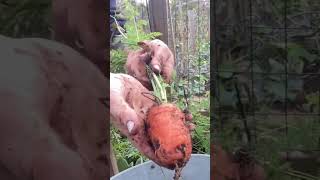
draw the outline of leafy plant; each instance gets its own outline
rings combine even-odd
[[[154,32],[146,33],[145,31],[146,27],[148,24],[146,20],[141,19],[137,19],[138,14],[138,8],[132,4],[132,1],[128,0],[124,0],[123,5],[121,10],[123,13],[123,15],[126,19],[125,29],[121,29],[123,28],[119,27],[120,32],[121,30],[121,35],[117,38],[115,38],[115,41],[119,41],[119,43],[124,45],[123,47],[115,50],[112,50],[110,54],[111,58],[111,72],[124,72],[124,67],[123,69],[125,62],[126,62],[127,54],[123,49],[135,50],[139,48],[138,43],[139,42],[145,40],[151,40],[156,38],[162,34],[158,32]]]
[[[21,1],[15,0],[3,0],[0,4],[0,9],[1,13],[0,18],[0,30],[1,34],[12,37],[38,37],[49,38],[51,33],[50,30],[51,25],[50,24],[50,16],[49,11],[50,13],[51,2],[47,0],[42,1],[40,0],[25,0]]]
[[[126,60],[127,56],[125,52],[120,50],[111,50],[110,53],[111,60],[109,61],[111,61],[110,65],[112,66],[110,67],[113,73],[120,73],[125,71],[124,68],[124,67]]]
[[[122,35],[118,39],[120,43],[124,45],[124,48],[113,50],[110,52],[111,60],[110,64],[111,66],[111,72],[118,73],[125,73],[124,67],[125,61],[126,63],[127,53],[123,49],[137,50],[138,46],[137,43],[144,40],[152,40],[162,34],[157,32],[146,33],[145,29],[148,24],[147,21],[141,19],[137,19],[138,13],[138,8],[128,0],[124,0],[122,8],[123,15],[126,19],[125,30],[123,30]],[[141,163],[147,160],[147,158],[141,155],[139,151],[124,137],[121,136],[118,131],[112,128],[111,135],[112,143],[118,162],[119,170],[121,171],[133,166],[139,163]],[[120,31],[122,29],[119,27]],[[160,92],[164,91],[157,91]]]
[[[210,94],[208,93],[204,96],[199,98],[195,97],[190,103],[190,110],[193,116],[193,120],[196,126],[194,131],[192,135],[193,145],[193,153],[208,154],[210,154],[210,109],[209,111],[210,103]]]
[[[149,40],[154,39],[162,34],[158,32],[154,32],[146,33],[145,30],[148,24],[149,23],[145,20],[136,18],[139,16],[138,8],[132,4],[132,1],[128,0],[124,0],[122,8],[123,14],[126,20],[125,29],[125,31],[121,37],[121,41],[129,47],[132,48],[137,48],[137,43],[144,40]]]

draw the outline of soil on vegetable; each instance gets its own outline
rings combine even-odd
[[[152,107],[149,111],[147,119],[147,130],[155,150],[155,154],[159,162],[164,166],[170,169],[175,169],[178,177],[181,170],[180,170],[188,161],[191,155],[192,147],[191,137],[189,129],[186,125],[185,115],[179,108],[172,104],[160,104],[162,105]]]

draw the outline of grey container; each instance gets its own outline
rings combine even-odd
[[[151,161],[146,162],[130,168],[110,178],[110,180],[173,180],[174,171],[161,167],[157,165]],[[210,180],[210,156],[203,154],[192,154],[190,159],[186,166],[183,168],[182,173],[180,180]]]

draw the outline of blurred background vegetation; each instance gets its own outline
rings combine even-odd
[[[12,37],[34,37],[51,38],[51,19],[50,21],[51,15],[51,0],[0,0],[0,34]]]
[[[215,10],[211,13],[215,14],[216,20],[212,26],[215,34],[213,40],[215,74],[214,81],[215,88],[213,105],[215,115],[212,121],[213,129],[213,143],[222,145],[228,151],[233,152],[240,147],[248,149],[251,153],[265,168],[268,175],[268,180],[285,180],[320,179],[320,62],[320,46],[319,42],[320,28],[320,1],[314,0],[288,0],[284,1],[270,0],[258,0],[252,1],[228,0],[224,1],[216,0]]]

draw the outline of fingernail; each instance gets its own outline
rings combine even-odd
[[[161,72],[160,67],[159,65],[153,65],[153,71],[158,74]]]
[[[129,132],[130,133],[131,133],[133,128],[134,128],[134,122],[132,121],[128,121],[127,124],[127,128]]]

